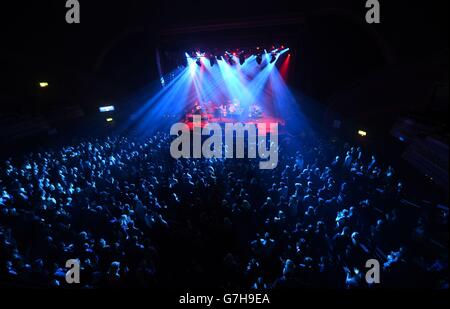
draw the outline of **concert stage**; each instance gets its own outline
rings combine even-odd
[[[184,53],[185,66],[180,66],[161,78],[163,88],[144,106],[135,114],[137,118],[142,116],[143,120],[138,131],[144,134],[154,128],[175,120],[185,123],[192,129],[193,125],[193,114],[201,115],[202,121],[201,126],[211,123],[225,124],[230,123],[266,125],[266,133],[270,133],[270,124],[278,123],[278,134],[285,134],[289,131],[305,127],[307,123],[301,110],[301,105],[290,90],[287,82],[291,56],[288,47],[282,45],[267,47],[262,46],[248,49],[238,48],[228,50],[192,51]]]

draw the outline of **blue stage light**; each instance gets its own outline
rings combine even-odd
[[[186,53],[188,67],[174,72],[175,76],[172,81],[166,80],[166,86],[146,103],[142,107],[130,120],[143,134],[166,125],[168,121],[167,115],[176,115],[177,119],[184,119],[196,101],[206,110],[213,106],[227,105],[237,102],[243,110],[247,110],[255,104],[259,105],[266,114],[276,115],[282,119],[296,118],[290,125],[297,127],[304,127],[307,122],[300,109],[301,105],[290,91],[276,65],[278,59],[287,49],[279,50],[278,55],[266,54],[267,61],[264,60],[264,54],[263,50],[245,59],[244,65],[229,65],[230,57],[233,64],[239,62],[242,54],[235,57],[229,53],[220,54],[216,51],[212,54],[208,53],[203,57],[192,57]],[[248,117],[248,112],[243,112],[241,117]],[[275,61],[270,63],[271,55],[275,57]],[[214,57],[214,65],[209,64]],[[198,62],[203,63],[199,69]]]

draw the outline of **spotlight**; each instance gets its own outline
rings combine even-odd
[[[196,63],[200,68],[201,66],[201,59],[199,58],[197,58]]]
[[[39,85],[41,88],[45,88],[49,86],[48,82],[40,82]]]
[[[362,136],[363,137],[367,136],[367,132],[363,130],[358,130],[358,135]]]
[[[228,61],[230,65],[234,65],[235,63],[233,59],[233,56],[232,55],[228,55]]]
[[[256,57],[256,61],[258,65],[261,65],[262,61],[262,57],[259,53]]]
[[[246,59],[244,54],[241,54],[239,57],[240,66],[241,65],[243,65],[244,64]]]
[[[107,118],[106,121],[109,122],[113,122],[113,118]]]
[[[103,113],[106,112],[108,112],[115,111],[115,107],[112,105],[108,106],[105,106],[99,107],[99,111]]]

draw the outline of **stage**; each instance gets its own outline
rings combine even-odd
[[[247,117],[216,117],[212,114],[189,114],[185,117],[184,121],[192,131],[193,127],[193,116],[197,115],[201,116],[201,122],[200,126],[203,128],[209,123],[217,123],[223,126],[228,123],[233,123],[252,124],[258,126],[258,133],[266,133],[264,134],[273,133],[270,129],[270,124],[278,123],[278,134],[281,135],[285,134],[285,121],[282,119],[267,115],[264,114],[257,118]],[[266,130],[262,131],[260,124],[266,124]]]

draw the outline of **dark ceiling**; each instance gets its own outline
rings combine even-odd
[[[248,1],[152,1],[124,0],[113,1],[99,0],[80,0],[81,10],[81,25],[70,25],[65,23],[66,9],[62,0],[48,1],[35,1],[27,3],[9,1],[1,6],[2,59],[5,63],[3,67],[1,105],[10,102],[10,98],[32,94],[36,81],[46,79],[60,85],[58,97],[80,96],[95,92],[102,96],[120,96],[158,77],[153,52],[163,42],[185,42],[194,34],[198,41],[208,36],[209,44],[221,43],[221,35],[213,36],[204,31],[199,34],[189,33],[189,29],[227,23],[242,24],[249,20],[266,21],[265,29],[246,29],[250,36],[272,38],[283,37],[287,31],[299,31],[296,44],[298,60],[303,65],[297,67],[300,72],[299,82],[307,93],[320,99],[325,98],[341,87],[391,61],[402,61],[431,55],[435,52],[448,48],[448,1],[443,0],[423,1],[381,1],[381,25],[364,25],[365,1],[329,0],[299,1],[270,0]],[[270,26],[270,20],[295,18],[304,19],[304,23],[292,25],[290,30]],[[235,33],[243,33],[239,26]]]

